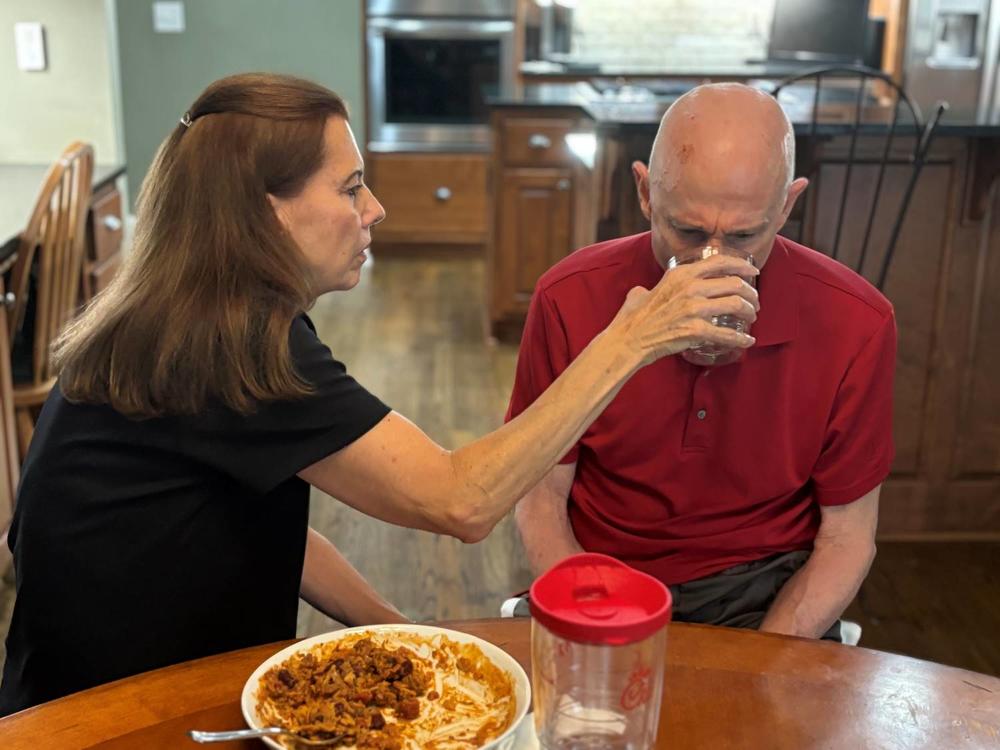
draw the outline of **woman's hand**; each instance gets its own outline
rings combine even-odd
[[[724,327],[713,325],[711,321],[714,316],[733,315],[751,323],[755,320],[759,306],[757,291],[744,279],[759,275],[759,270],[740,258],[718,255],[702,261],[677,267],[665,273],[660,282],[651,291],[640,287],[633,288],[606,332],[623,339],[629,346],[639,352],[644,364],[707,342],[731,348],[748,348],[756,342],[752,336]]]

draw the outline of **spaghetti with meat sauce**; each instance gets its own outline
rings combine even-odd
[[[362,750],[467,750],[480,747],[507,731],[513,720],[516,706],[512,677],[493,663],[474,643],[458,643],[442,635],[427,637],[401,632],[388,634],[362,633],[318,645],[295,655],[268,670],[261,679],[257,695],[257,715],[265,725],[278,726],[311,739],[341,738],[332,747]],[[285,746],[296,747],[293,740]]]

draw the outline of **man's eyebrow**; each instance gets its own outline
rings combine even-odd
[[[749,227],[730,230],[724,233],[727,236],[732,236],[746,234],[756,234],[765,230],[770,223],[766,220],[756,225]],[[696,231],[706,233],[708,230],[701,226],[696,224],[689,224],[671,217],[667,219],[671,227],[679,231]]]
[[[725,233],[728,236],[743,234],[756,234],[768,228],[769,222],[765,221],[757,225],[751,227],[731,230]]]
[[[348,176],[342,183],[343,187],[348,185],[356,180],[363,178],[363,169],[357,169]]]
[[[672,228],[682,231],[690,231],[692,230],[704,232],[707,231],[702,227],[685,223],[678,220],[672,217],[669,217],[668,222]]]

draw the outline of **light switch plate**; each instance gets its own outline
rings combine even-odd
[[[158,0],[152,4],[153,14],[153,23],[154,31],[158,33],[183,33],[185,29],[185,12],[184,3],[179,0]]]
[[[17,22],[14,27],[16,56],[18,68],[24,71],[44,71],[47,66],[44,29],[40,22]]]

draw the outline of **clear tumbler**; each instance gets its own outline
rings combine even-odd
[[[739,358],[742,354],[742,350],[728,348],[707,341],[686,351],[683,357],[693,363],[704,366],[729,363]],[[709,245],[690,252],[671,257],[668,261],[668,270],[699,261],[721,254],[741,258],[756,268],[755,258],[752,254],[729,248]],[[711,322],[716,326],[727,327],[742,333],[749,333],[750,325],[743,319],[733,315],[720,315],[714,317]],[[756,286],[756,277],[750,276],[745,279],[751,286]]]

